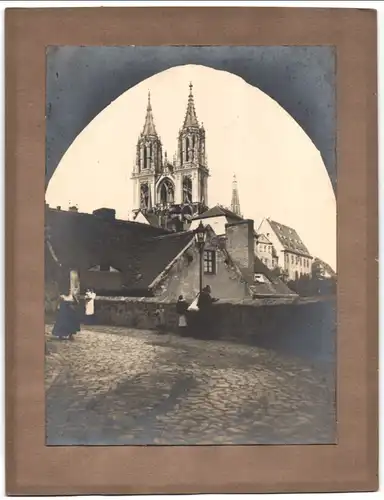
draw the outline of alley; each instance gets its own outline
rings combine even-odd
[[[335,442],[335,420],[333,378],[327,369],[311,366],[305,361],[254,346],[238,345],[221,341],[205,341],[146,331],[115,327],[93,327],[82,331],[73,342],[55,340],[49,335],[51,328],[46,326],[46,391],[47,445],[120,445],[125,444],[140,445],[163,444],[179,445],[192,444],[229,444],[328,443]]]

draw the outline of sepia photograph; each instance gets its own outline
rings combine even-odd
[[[46,54],[45,297],[45,430],[47,446],[112,445],[305,445],[337,443],[336,395],[337,264],[335,48],[323,46],[48,46]]]

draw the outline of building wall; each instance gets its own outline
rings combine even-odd
[[[259,233],[265,234],[275,248],[278,258],[278,265],[288,273],[288,279],[292,280],[296,279],[296,271],[300,277],[300,274],[311,274],[311,267],[312,259],[310,258],[298,256],[295,254],[286,251],[270,225],[267,219],[264,219],[259,227],[258,232]],[[305,264],[306,260],[310,263],[306,266]],[[289,258],[287,260],[286,256],[287,254]]]
[[[284,248],[279,239],[276,235],[269,223],[268,219],[264,219],[260,225],[257,231],[258,234],[264,234],[269,240],[272,244],[276,251],[279,266],[285,269],[284,252]]]
[[[88,288],[92,288],[95,289],[96,293],[102,291],[118,291],[122,289],[122,275],[120,272],[102,271],[83,271],[80,276],[81,288],[82,292]]]
[[[312,271],[311,272],[312,264],[312,259],[308,257],[303,257],[293,253],[289,252],[285,252],[282,262],[284,262],[284,268],[288,273],[288,279],[294,280],[302,275],[311,275]]]
[[[255,252],[256,254],[262,262],[264,264],[270,269],[273,269],[275,266],[274,260],[272,254],[273,246],[271,243],[267,243],[262,241],[261,242],[257,242],[255,238]]]
[[[200,255],[195,245],[192,246],[175,264],[162,282],[154,290],[156,296],[162,299],[173,300],[177,300],[179,295],[183,295],[187,300],[191,301],[195,298],[199,291]],[[229,265],[225,262],[226,258],[224,253],[216,244],[206,244],[206,250],[216,251],[216,274],[203,274],[203,286],[210,285],[212,290],[212,296],[222,299],[231,299],[238,300],[248,296],[248,288],[246,284]]]
[[[209,225],[213,230],[217,236],[224,236],[226,233],[225,226],[227,223],[236,222],[235,220],[232,220],[223,215],[222,216],[212,217],[200,219],[194,219],[191,223],[190,230],[193,230],[197,228],[201,221],[205,227],[206,226]]]
[[[225,235],[225,226],[227,222],[227,220],[225,216],[219,216],[217,217],[213,217],[202,219],[196,219],[191,222],[190,230],[193,230],[197,228],[200,223],[200,221],[202,222],[204,226],[209,225],[213,230],[217,236],[220,236]]]
[[[242,220],[235,223],[227,224],[226,229],[226,247],[232,259],[252,284],[254,277],[254,265],[255,261],[254,248],[254,220]]]

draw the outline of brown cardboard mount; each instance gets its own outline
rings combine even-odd
[[[377,124],[376,75],[377,60],[376,11],[362,9],[174,7],[148,8],[120,8],[6,9],[6,16],[6,294],[6,488],[9,495],[196,493],[373,491],[377,489],[378,451],[377,413],[378,300]],[[337,51],[338,281],[337,445],[278,446],[118,447],[45,447],[44,382],[43,251],[45,136],[45,48],[50,45],[181,45],[334,45]]]

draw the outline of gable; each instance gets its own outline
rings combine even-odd
[[[262,233],[258,235],[257,238],[258,243],[267,244],[272,244],[270,240],[265,236],[266,235]]]
[[[144,214],[140,211],[139,211],[136,216],[134,220],[134,222],[150,225],[149,221]]]

